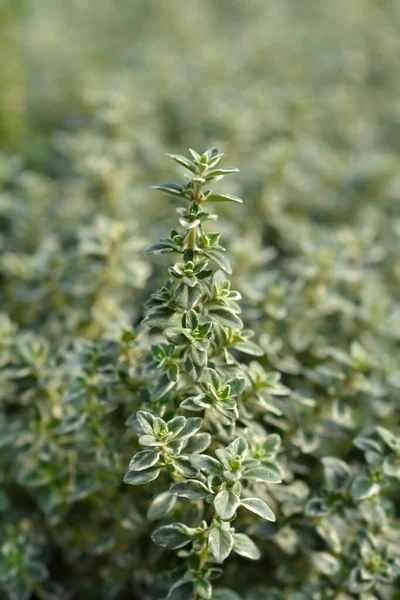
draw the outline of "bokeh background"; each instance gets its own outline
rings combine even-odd
[[[161,143],[184,146],[225,139],[231,152],[248,153],[260,149],[273,137],[293,138],[297,135],[334,144],[338,149],[383,147],[385,135],[396,126],[398,79],[396,65],[399,48],[399,3],[389,1],[358,0],[330,3],[307,0],[278,2],[255,0],[245,3],[238,0],[172,2],[154,1],[60,0],[2,1],[1,12],[3,70],[1,100],[2,144],[9,149],[29,148],[32,161],[44,156],[52,131],[81,126],[93,112],[93,101],[98,93],[124,96],[130,112],[130,125],[138,129],[137,134]]]
[[[144,249],[175,225],[174,201],[148,190],[152,183],[179,178],[180,172],[163,154],[219,146],[226,156],[225,165],[241,168],[225,189],[244,198],[244,205],[221,208],[219,225],[234,266],[233,284],[243,293],[245,323],[256,329],[270,366],[281,371],[288,386],[309,389],[309,368],[325,364],[328,346],[347,351],[355,338],[367,348],[379,366],[367,414],[391,421],[394,408],[382,390],[388,379],[399,390],[400,290],[400,3],[396,0],[98,0],[0,0],[0,270],[2,390],[0,394],[0,529],[25,566],[32,559],[40,564],[28,579],[23,567],[4,583],[5,598],[128,598],[133,588],[141,599],[144,593],[143,557],[157,557],[144,520],[145,509],[132,503],[132,490],[120,485],[135,437],[125,429],[124,419],[132,410],[130,396],[116,385],[107,369],[87,385],[100,361],[112,365],[118,350],[100,345],[140,322],[143,302],[165,277],[163,261],[143,258]],[[318,442],[309,430],[297,443],[305,454],[317,452]],[[258,568],[250,576],[257,582],[266,570]],[[277,552],[285,552],[283,540]]]
[[[364,237],[373,236],[369,224],[379,225],[392,246],[398,235],[393,215],[398,219],[400,182],[397,166],[400,141],[400,108],[399,93],[400,7],[396,1],[340,0],[336,2],[241,0],[200,1],[127,0],[41,0],[36,2],[2,0],[1,11],[2,85],[0,91],[0,146],[2,150],[1,176],[9,192],[1,196],[0,211],[12,224],[6,230],[11,236],[3,239],[7,276],[27,277],[28,266],[14,253],[59,250],[61,263],[84,229],[93,225],[95,216],[126,220],[151,239],[175,223],[169,202],[156,200],[147,187],[161,178],[171,179],[171,169],[163,155],[168,151],[184,153],[188,146],[200,149],[217,144],[241,171],[233,185],[247,199],[244,207],[232,212],[222,224],[234,246],[236,223],[240,223],[242,240],[287,246],[311,236],[317,241],[315,225],[322,226],[322,237],[332,232],[333,224],[363,227]],[[276,223],[289,229],[283,240]],[[9,298],[15,303],[14,287]]]

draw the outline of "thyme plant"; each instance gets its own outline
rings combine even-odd
[[[274,513],[266,501],[268,485],[282,482],[282,473],[275,458],[280,442],[279,436],[261,429],[262,442],[254,453],[247,439],[253,440],[258,408],[267,405],[270,395],[285,395],[289,392],[279,381],[279,374],[266,372],[256,363],[249,365],[239,361],[242,355],[259,356],[264,353],[252,339],[254,332],[244,328],[240,315],[240,294],[232,289],[228,277],[232,272],[218,233],[206,229],[207,222],[216,220],[218,216],[208,211],[210,205],[223,202],[242,203],[241,199],[231,194],[213,192],[210,185],[236,172],[237,168],[221,168],[219,164],[223,155],[214,147],[201,154],[191,150],[191,158],[175,155],[168,155],[186,170],[184,183],[163,183],[152,187],[182,200],[186,204],[178,209],[180,229],[175,229],[148,250],[148,254],[173,256],[176,261],[168,267],[169,276],[165,284],[144,304],[148,310],[142,324],[155,332],[144,373],[141,409],[128,420],[139,436],[140,451],[133,456],[124,480],[128,484],[154,486],[154,480],[161,478],[162,482],[149,507],[148,518],[152,520],[168,519],[153,531],[152,539],[157,545],[177,551],[183,565],[171,574],[171,586],[167,596],[169,600],[211,599],[213,592],[213,581],[222,575],[221,566],[232,551],[246,558],[256,560],[261,556],[257,545],[237,524],[237,517],[246,510],[270,522],[276,521]]]
[[[5,71],[0,92],[0,486],[0,598],[6,600],[162,600],[185,573],[193,542],[174,550],[151,541],[153,530],[178,522],[189,528],[211,521],[215,511],[206,499],[192,500],[171,494],[168,489],[187,480],[160,467],[158,478],[142,486],[121,484],[132,453],[143,451],[133,428],[124,424],[134,410],[148,412],[167,422],[178,416],[203,419],[202,427],[184,443],[181,454],[190,455],[194,436],[212,436],[211,444],[200,453],[219,460],[215,452],[244,436],[249,456],[265,462],[279,458],[282,484],[243,481],[241,500],[252,496],[266,501],[277,517],[273,523],[239,506],[232,526],[255,541],[262,557],[255,562],[232,551],[222,566],[209,550],[206,565],[225,571],[213,584],[213,600],[399,600],[400,497],[399,450],[400,422],[400,234],[399,1],[275,2],[271,0],[185,2],[177,16],[177,2],[121,0],[114,11],[107,0],[69,3],[67,15],[63,0],[26,3],[21,0],[4,0],[1,45]],[[164,181],[162,153],[195,144],[205,148],[210,137],[227,140],[231,164],[241,164],[241,173],[224,180],[245,192],[246,206],[220,205],[229,220],[221,229],[232,263],[231,286],[243,294],[239,318],[255,331],[263,357],[227,350],[242,362],[248,387],[237,399],[239,417],[231,438],[226,425],[216,434],[210,410],[189,411],[179,403],[207,392],[180,366],[179,385],[170,391],[166,409],[154,389],[162,370],[149,370],[152,344],[166,343],[161,327],[141,327],[144,299],[161,285],[168,253],[150,260],[142,252],[169,229],[172,201],[187,208],[190,201],[174,196],[149,202],[148,181]],[[222,383],[235,376],[232,365],[222,374],[207,350],[208,367],[218,372]],[[279,384],[274,368],[292,394],[269,394],[266,388]],[[199,466],[200,475],[190,477],[208,485]],[[182,326],[178,315],[167,326]]]

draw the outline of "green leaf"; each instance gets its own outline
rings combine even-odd
[[[367,591],[371,589],[375,583],[375,579],[372,573],[370,573],[364,569],[357,567],[351,571],[347,581],[348,590],[354,594],[359,594]]]
[[[271,509],[265,501],[261,499],[257,498],[247,498],[241,500],[241,505],[256,514],[269,521],[273,522],[277,521],[275,515]]]
[[[199,475],[198,469],[194,467],[187,457],[179,457],[170,459],[173,467],[174,467],[175,471],[183,475],[187,478],[195,477]]]
[[[189,310],[185,315],[185,325],[188,329],[192,330],[196,329],[199,325],[199,319],[197,313],[193,310]]]
[[[234,440],[228,445],[227,450],[233,454],[233,456],[238,456],[242,458],[243,460],[246,456],[248,451],[248,444],[245,438],[241,437],[239,437]]]
[[[138,422],[144,433],[144,434],[153,435],[154,431],[153,428],[155,417],[150,413],[143,411],[138,411],[136,414],[136,418]]]
[[[166,155],[179,164],[194,173],[196,173],[197,169],[193,162],[186,158],[186,157],[179,155],[167,153]]]
[[[224,307],[220,307],[216,308],[209,309],[209,316],[221,326],[226,327],[233,329],[240,329],[243,327],[243,323],[239,316],[235,313],[229,309]]]
[[[149,328],[156,327],[162,328],[167,326],[170,322],[171,318],[175,316],[175,311],[168,307],[162,307],[151,311],[143,320],[141,324]]]
[[[182,416],[177,416],[168,421],[167,425],[168,429],[169,432],[174,434],[174,436],[178,436],[178,435],[184,428],[186,424],[186,418]]]
[[[363,438],[359,437],[354,440],[353,443],[356,447],[364,451],[365,452],[371,452],[375,453],[382,454],[382,448],[380,444],[375,441],[368,438]]]
[[[338,559],[332,555],[328,553],[324,552],[314,552],[312,555],[312,561],[317,571],[325,575],[330,576],[337,574],[340,570],[340,563]]]
[[[324,467],[325,477],[327,484],[328,489],[335,491],[341,490],[345,488],[351,477],[351,471],[348,465],[343,461],[333,457],[324,457],[321,461]]]
[[[207,172],[206,178],[207,182],[208,180],[217,176],[223,176],[239,172],[239,169],[234,167],[235,168],[220,168],[211,170]]]
[[[391,477],[400,478],[400,460],[398,456],[394,456],[390,457],[387,457],[384,461],[383,466],[383,470],[386,475]]]
[[[186,420],[186,424],[176,437],[179,440],[183,440],[189,438],[195,434],[202,426],[202,419],[199,417],[191,417]]]
[[[234,195],[230,194],[216,194],[216,193],[208,196],[206,200],[208,202],[228,202],[243,203],[242,199]]]
[[[131,460],[129,464],[129,469],[133,471],[141,471],[152,467],[158,463],[160,456],[160,452],[157,450],[143,450],[135,455]]]
[[[200,433],[198,434],[194,434],[188,441],[185,446],[185,451],[191,458],[193,457],[189,455],[194,455],[198,453],[204,452],[211,444],[211,435],[208,433]]]
[[[168,341],[175,345],[187,345],[190,341],[192,339],[190,330],[184,328],[178,327],[168,327],[163,332]]]
[[[177,497],[173,495],[168,491],[160,494],[154,498],[149,507],[147,514],[147,518],[150,520],[155,520],[159,519],[168,514],[172,511],[175,506],[177,501]]]
[[[195,600],[195,592],[193,583],[182,581],[175,583],[169,591],[167,598],[167,600]]]
[[[184,229],[188,230],[193,229],[198,226],[201,222],[200,219],[188,219],[184,217],[183,217],[179,219],[179,222]]]
[[[205,256],[214,262],[222,269],[229,274],[232,274],[232,269],[228,261],[223,252],[212,248],[208,248],[202,251]]]
[[[182,451],[184,445],[184,441],[176,438],[167,442],[167,448],[168,452],[172,455],[178,456]]]
[[[188,398],[182,402],[181,402],[180,406],[186,410],[193,411],[201,411],[203,407],[198,403],[196,397],[191,397],[193,398]]]
[[[254,342],[246,340],[247,341],[240,342],[236,342],[232,347],[236,350],[240,351],[240,352],[254,356],[263,356],[264,352],[262,348]]]
[[[207,576],[210,581],[211,581],[215,580],[219,578],[223,575],[224,571],[221,567],[217,567],[215,566],[207,569]]]
[[[199,324],[198,328],[199,336],[202,338],[210,338],[213,327],[213,323],[211,322],[207,322]]]
[[[329,505],[323,499],[318,497],[314,497],[309,500],[306,505],[305,510],[305,514],[312,517],[323,516],[329,513],[330,509]]]
[[[172,549],[177,549],[186,546],[191,540],[195,538],[197,531],[196,529],[192,529],[181,523],[174,523],[169,525],[165,525],[160,527],[154,531],[151,537],[155,544]]]
[[[205,349],[197,347],[200,343],[201,342],[197,342],[193,344],[188,348],[188,352],[192,361],[196,364],[195,365],[201,366],[205,366],[207,363],[207,353]]]
[[[186,351],[184,358],[184,367],[187,373],[192,377],[195,382],[200,381],[204,374],[205,369],[205,365],[200,365],[195,363],[192,359],[191,355]],[[203,354],[207,356],[206,353]]]
[[[219,390],[221,386],[221,381],[220,377],[216,371],[214,369],[208,368],[205,373],[205,377],[204,378],[206,383],[213,387],[214,389]]]
[[[163,444],[152,435],[144,435],[139,437],[139,443],[144,446],[157,447],[161,446]]]
[[[268,465],[264,464],[263,466],[259,467],[253,468],[248,471],[243,475],[243,479],[268,483],[281,483],[282,477],[279,467],[273,463],[268,463]]]
[[[366,499],[370,497],[379,492],[379,485],[370,481],[370,479],[365,476],[358,476],[354,481],[351,490],[352,498],[357,501]]]
[[[263,445],[264,451],[269,455],[274,455],[278,452],[281,445],[281,437],[277,434],[270,434],[268,435],[267,435],[266,439]]]
[[[173,494],[177,496],[187,498],[193,500],[197,500],[206,498],[210,493],[207,487],[201,482],[193,479],[189,479],[189,480],[172,485],[169,491]]]
[[[220,518],[227,521],[231,520],[234,516],[239,505],[240,505],[240,501],[239,497],[230,490],[223,490],[217,494],[214,500],[215,509]]]
[[[178,383],[179,381],[179,373],[180,375],[179,366],[175,363],[168,366],[167,376],[170,381],[174,383]]]
[[[387,445],[390,449],[399,454],[400,454],[400,438],[396,438],[390,431],[380,426],[379,425],[376,429],[378,433],[381,438]]]
[[[179,284],[176,289],[176,300],[179,305],[183,310],[188,311],[194,308],[197,304],[201,298],[203,293],[203,288],[201,283],[197,282],[192,288],[184,283]]]
[[[242,377],[236,377],[231,379],[226,382],[226,385],[229,385],[231,389],[230,394],[232,396],[238,396],[242,395],[246,386],[246,379]]]
[[[167,374],[160,376],[156,382],[156,385],[152,388],[151,392],[152,398],[159,399],[164,397],[169,394],[171,390],[176,386],[175,382],[170,380]]]
[[[233,547],[233,538],[230,532],[225,530],[220,527],[216,527],[210,531],[209,538],[209,547],[210,551],[218,563],[219,562],[223,562],[229,555]]]
[[[201,159],[201,155],[196,152],[195,150],[190,148],[189,151],[195,160],[200,161]]]
[[[219,475],[223,472],[222,465],[215,459],[207,455],[194,455],[190,456],[191,462],[198,468],[205,471],[210,474]]]
[[[180,184],[169,182],[167,183],[158,184],[150,186],[152,187],[150,188],[155,189],[175,196],[182,197],[184,196],[184,186]]]
[[[261,557],[261,553],[257,546],[247,535],[239,533],[240,534],[234,533],[233,536],[233,550],[238,554],[244,557],[248,558],[252,560],[257,560]]]
[[[160,241],[152,245],[145,253],[145,255],[155,255],[159,254],[166,253],[176,252],[177,250],[174,244],[170,241],[168,240],[164,241]]]
[[[160,472],[160,468],[152,468],[145,471],[134,471],[128,470],[124,477],[124,483],[135,485],[140,485],[148,483],[156,479]]]
[[[194,583],[195,590],[199,598],[203,598],[205,600],[210,600],[212,596],[212,584],[208,581],[205,579],[199,579]]]

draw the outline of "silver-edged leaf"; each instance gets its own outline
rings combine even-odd
[[[272,510],[264,500],[257,498],[247,498],[241,500],[241,506],[243,506],[247,509],[256,514],[260,516],[264,519],[272,522],[276,522],[276,517]]]

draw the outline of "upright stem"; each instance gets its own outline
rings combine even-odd
[[[188,238],[188,243],[187,248],[193,250],[195,250],[196,242],[196,238],[197,226],[191,229]],[[200,200],[202,189],[202,185],[198,185],[196,189],[194,197],[194,201],[198,203],[200,202]]]
[[[203,568],[205,565],[207,561],[209,549],[208,541],[205,547],[202,551],[200,555],[200,568]]]
[[[196,242],[196,235],[197,227],[193,227],[190,231],[188,238],[188,243],[187,248],[190,249],[195,250]]]

